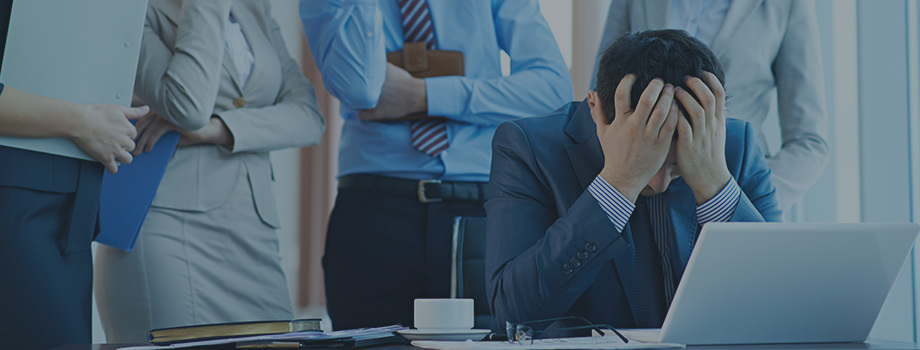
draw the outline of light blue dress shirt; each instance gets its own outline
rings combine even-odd
[[[731,0],[672,0],[668,21],[668,27],[675,29],[683,29],[707,45],[711,45],[712,42],[725,19]]]
[[[302,0],[300,6],[301,16],[311,52],[328,91],[342,102],[341,113],[345,120],[340,143],[339,176],[358,173],[368,173],[412,179],[436,178],[459,181],[487,181],[491,163],[491,139],[498,124],[503,121],[546,114],[571,101],[573,95],[570,75],[554,37],[536,2],[531,0],[428,0],[437,49],[462,51],[464,56],[465,76],[425,78],[429,115],[446,117],[450,147],[435,158],[411,148],[408,122],[387,123],[362,121],[357,118],[357,110],[376,107],[385,78],[385,52],[401,50],[403,43],[402,20],[397,0]],[[500,58],[503,49],[511,58],[510,76],[502,76]]]

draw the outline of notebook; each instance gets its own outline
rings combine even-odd
[[[256,335],[277,334],[305,331],[321,331],[320,323],[321,319],[316,318],[312,319],[280,320],[208,324],[149,330],[148,339],[151,343],[161,345],[182,342]]]

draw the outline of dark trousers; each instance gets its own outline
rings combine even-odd
[[[91,241],[95,232],[102,172],[100,164],[0,147],[0,210],[0,349],[48,349],[67,344],[91,344],[91,301],[92,279]]]
[[[482,204],[477,202],[444,202],[423,204],[416,198],[388,195],[372,191],[340,189],[330,219],[323,262],[327,304],[333,327],[337,330],[400,324],[411,327],[413,323],[413,306],[415,298],[446,298],[450,296],[450,267],[452,230],[455,216],[486,216]]]

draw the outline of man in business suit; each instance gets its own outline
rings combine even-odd
[[[817,27],[814,1],[804,0],[650,0],[644,1],[614,0],[610,6],[601,46],[606,47],[624,33],[652,29],[683,29],[710,47],[725,69],[725,87],[733,93],[728,105],[729,116],[751,122],[761,146],[768,155],[767,163],[772,171],[780,208],[786,210],[799,200],[818,179],[824,170],[829,157],[829,150],[826,141],[827,123],[821,50]],[[782,141],[779,150],[768,148],[763,129],[773,104],[776,104]]]
[[[625,35],[606,50],[599,66],[597,91],[590,91],[586,102],[574,102],[545,117],[506,122],[499,126],[494,139],[487,228],[486,269],[492,312],[498,324],[576,315],[597,323],[629,328],[660,327],[702,224],[719,221],[780,221],[771,176],[749,123],[726,118],[722,67],[705,45],[682,31],[662,30]]]

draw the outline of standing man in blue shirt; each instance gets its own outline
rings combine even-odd
[[[413,299],[450,296],[450,238],[455,216],[483,216],[484,189],[489,178],[490,144],[497,125],[504,121],[547,113],[562,105],[573,96],[569,73],[548,25],[534,0],[481,0],[469,1],[429,0],[301,0],[301,15],[310,47],[327,89],[342,102],[343,127],[339,161],[339,191],[330,220],[323,262],[328,310],[335,329],[396,324],[412,325]],[[405,70],[386,62],[386,52],[402,50],[404,42],[424,42],[428,49],[462,51],[466,75],[415,79]],[[437,117],[411,122],[390,120],[418,112]],[[509,53],[511,64],[510,75],[502,76],[499,52]]]

